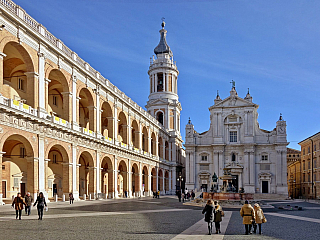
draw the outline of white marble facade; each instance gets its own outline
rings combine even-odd
[[[224,169],[228,169],[235,178],[232,183],[238,192],[241,187],[247,193],[263,193],[287,195],[287,189],[286,147],[288,144],[286,130],[286,122],[280,117],[274,129],[270,131],[260,129],[259,124],[257,120],[258,116],[257,110],[259,106],[252,102],[252,98],[248,92],[245,98],[239,97],[233,84],[230,96],[222,100],[218,94],[215,100],[214,105],[209,108],[210,112],[210,128],[208,131],[201,133],[196,132],[193,125],[190,120],[186,126],[186,139],[185,143],[186,157],[186,186],[189,190],[193,189],[198,191],[202,188],[206,188],[209,192],[213,184],[212,177],[215,172],[218,177],[223,176]],[[222,180],[218,179],[218,191],[220,191],[222,184]]]

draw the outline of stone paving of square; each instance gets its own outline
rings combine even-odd
[[[23,214],[21,221],[15,219],[15,211],[8,205],[0,206],[0,239],[126,239],[172,239],[176,240],[187,239],[224,239],[228,240],[241,239],[319,239],[320,233],[320,205],[314,202],[296,201],[273,201],[269,203],[275,208],[267,208],[263,209],[268,222],[262,225],[262,234],[244,235],[244,228],[238,207],[224,207],[225,215],[222,224],[222,234],[207,235],[207,226],[201,213],[202,207],[181,204],[175,197],[165,197],[158,199],[149,198],[88,201],[79,201],[70,206],[68,202],[48,203],[49,211],[44,213],[43,221],[38,220],[36,208],[32,209],[31,217]],[[278,206],[302,206],[302,211],[278,209]]]

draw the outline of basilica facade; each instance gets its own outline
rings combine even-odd
[[[178,100],[177,88],[178,70],[173,58],[172,52],[166,41],[166,31],[162,22],[159,45],[153,50],[156,56],[151,59],[149,70],[150,96],[145,110],[131,99],[46,29],[12,1],[0,1],[0,166],[0,201],[9,200],[18,192],[35,194],[42,192],[49,198],[56,196],[65,199],[71,191],[76,199],[97,198],[109,198],[145,196],[149,196],[152,191],[160,190],[162,194],[173,194],[176,189],[176,175],[183,169],[184,153],[180,131],[180,116],[181,106]]]
[[[269,131],[261,129],[257,120],[258,116],[257,110],[259,106],[252,101],[252,97],[249,93],[243,98],[239,97],[233,81],[233,86],[230,92],[230,96],[224,99],[220,98],[219,93],[214,101],[214,105],[209,108],[210,114],[210,127],[208,131],[201,133],[196,132],[194,126],[190,119],[186,127],[186,138],[185,142],[186,160],[186,187],[189,189],[209,191],[212,189],[219,192],[228,190],[236,192],[243,191],[246,193],[261,194],[272,194],[287,195],[287,166],[286,159],[287,145],[286,122],[280,117],[273,130]],[[224,186],[223,182],[220,178],[224,176],[230,176],[229,186]],[[217,176],[217,182],[214,180]]]

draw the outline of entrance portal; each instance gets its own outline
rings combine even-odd
[[[268,193],[268,181],[262,181],[262,193]]]
[[[233,192],[238,192],[239,188],[238,187],[238,177],[240,176],[236,175],[233,175],[231,176],[235,178],[233,179],[232,180],[232,186],[231,187]]]

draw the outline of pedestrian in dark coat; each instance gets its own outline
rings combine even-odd
[[[178,195],[179,202],[181,202],[181,191],[179,189],[177,192],[177,197]]]
[[[74,194],[70,192],[69,194],[69,198],[70,204],[73,204],[74,199],[73,195]]]
[[[21,220],[21,213],[23,209],[23,205],[26,205],[25,201],[23,199],[23,197],[22,199],[20,192],[19,194],[18,192],[17,197],[15,197],[13,201],[12,206],[13,208],[15,205],[16,215],[16,219],[18,219],[18,214],[19,216],[19,220]]]
[[[25,201],[26,205],[25,210],[26,214],[29,216],[31,212],[31,208],[33,200],[33,198],[30,194],[30,192],[27,192],[26,196],[25,197]]]
[[[215,205],[214,214],[214,219],[216,231],[216,234],[221,233],[220,227],[220,223],[222,220],[223,213],[222,208],[218,203],[217,201],[214,201],[214,207]]]
[[[39,216],[38,220],[42,220],[43,214],[44,205],[46,208],[47,206],[45,199],[45,198],[42,192],[40,192],[38,197],[37,198],[36,203],[35,201],[34,206],[37,205],[38,215]]]
[[[208,224],[209,235],[211,235],[212,231],[212,223],[214,220],[214,207],[213,202],[210,198],[210,200],[208,200],[205,207],[202,212],[202,214],[205,214],[205,220]]]

